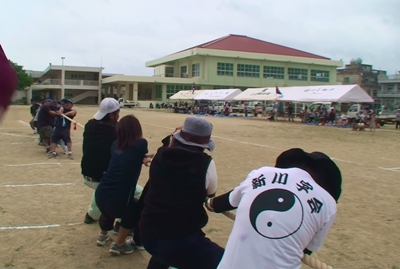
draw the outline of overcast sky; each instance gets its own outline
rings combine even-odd
[[[0,0],[0,42],[8,58],[30,70],[44,70],[50,64],[61,64],[61,56],[65,57],[64,65],[100,66],[101,60],[106,73],[119,73],[129,75],[153,75],[153,68],[145,68],[145,62],[230,34],[239,34],[298,49],[348,63],[353,58],[362,58],[364,64],[373,64],[374,68],[386,70],[390,74],[400,70],[400,0],[247,0],[203,0],[197,1],[179,0],[15,0]]]

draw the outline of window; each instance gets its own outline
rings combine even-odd
[[[188,77],[187,70],[187,66],[182,66],[180,67],[181,71],[181,77],[183,78],[187,78]]]
[[[174,67],[166,67],[165,70],[165,77],[174,77]]]
[[[194,64],[192,66],[192,77],[196,77],[200,76],[200,64],[198,63]]]
[[[387,93],[392,94],[396,93],[395,85],[393,84],[388,84],[387,87]]]
[[[329,82],[329,71],[315,70],[311,70],[311,81]]]
[[[85,75],[79,74],[71,74],[71,78],[74,79],[84,79],[85,77]]]
[[[307,81],[308,77],[308,71],[307,69],[293,68],[288,68],[289,81],[290,80],[300,80]]]
[[[240,77],[256,77],[256,78],[260,77],[260,66],[256,65],[238,64],[237,67],[237,76]]]
[[[233,76],[233,64],[231,63],[217,63],[217,75],[222,76]]]
[[[191,90],[192,86],[193,85],[167,85],[166,94],[166,98],[168,99],[173,95],[178,92],[182,90]],[[197,85],[197,90],[200,89]]]
[[[218,89],[229,89],[232,87],[228,86],[213,86],[213,89],[217,90]]]
[[[263,69],[263,78],[284,79],[284,67],[266,66],[264,66]]]
[[[162,99],[162,85],[156,85],[156,93],[155,98],[158,99]]]

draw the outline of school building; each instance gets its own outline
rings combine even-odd
[[[147,62],[145,67],[154,68],[154,76],[131,76],[127,75],[103,74],[101,67],[82,67],[58,65],[51,65],[43,72],[36,74],[35,83],[28,92],[27,99],[42,93],[59,100],[62,96],[73,99],[76,103],[95,104],[106,96],[123,97],[127,100],[140,103],[143,108],[151,104],[169,102],[168,98],[179,91],[191,89],[193,84],[199,89],[217,89],[238,88],[243,89],[259,87],[325,85],[337,84],[336,69],[344,65],[341,61],[337,61],[321,56],[295,49],[241,35],[229,35]]]

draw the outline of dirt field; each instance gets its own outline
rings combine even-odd
[[[292,147],[301,147],[307,151],[320,150],[332,156],[341,169],[344,181],[343,193],[338,206],[338,217],[321,252],[312,255],[336,268],[356,269],[375,268],[400,269],[400,131],[389,125],[374,132],[358,132],[330,127],[307,126],[298,123],[278,122],[269,122],[259,119],[240,119],[205,117],[214,124],[213,138],[217,148],[212,154],[217,166],[219,179],[218,194],[228,191],[241,182],[252,169],[267,165],[274,165],[274,160],[280,152]],[[104,247],[95,246],[99,229],[97,224],[90,225],[82,224],[93,191],[82,184],[80,169],[82,138],[82,128],[73,132],[74,160],[70,160],[64,155],[55,160],[48,160],[43,148],[37,145],[37,138],[27,125],[30,119],[28,106],[11,107],[0,129],[0,176],[0,267],[45,269],[43,268],[146,268],[149,255],[144,251],[125,256],[113,257],[108,254],[109,243]],[[152,154],[161,144],[160,140],[182,123],[187,116],[163,112],[155,112],[136,109],[121,109],[121,116],[134,112],[141,122],[145,137],[149,142],[149,150]],[[233,223],[224,216],[210,213],[210,221],[204,230],[211,239],[224,247]],[[96,107],[77,107],[78,115],[75,120],[83,124],[95,114]],[[148,168],[143,168],[139,184],[144,186],[148,176]]]

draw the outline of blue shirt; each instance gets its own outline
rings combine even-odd
[[[147,148],[148,144],[145,139],[139,139],[133,146],[122,151],[117,150],[117,140],[112,144],[111,151],[111,158],[108,169],[104,174],[96,191],[96,196],[99,195],[102,197],[101,199],[113,201],[117,200],[128,205],[133,199],[135,189],[141,170],[145,154],[148,152]]]

